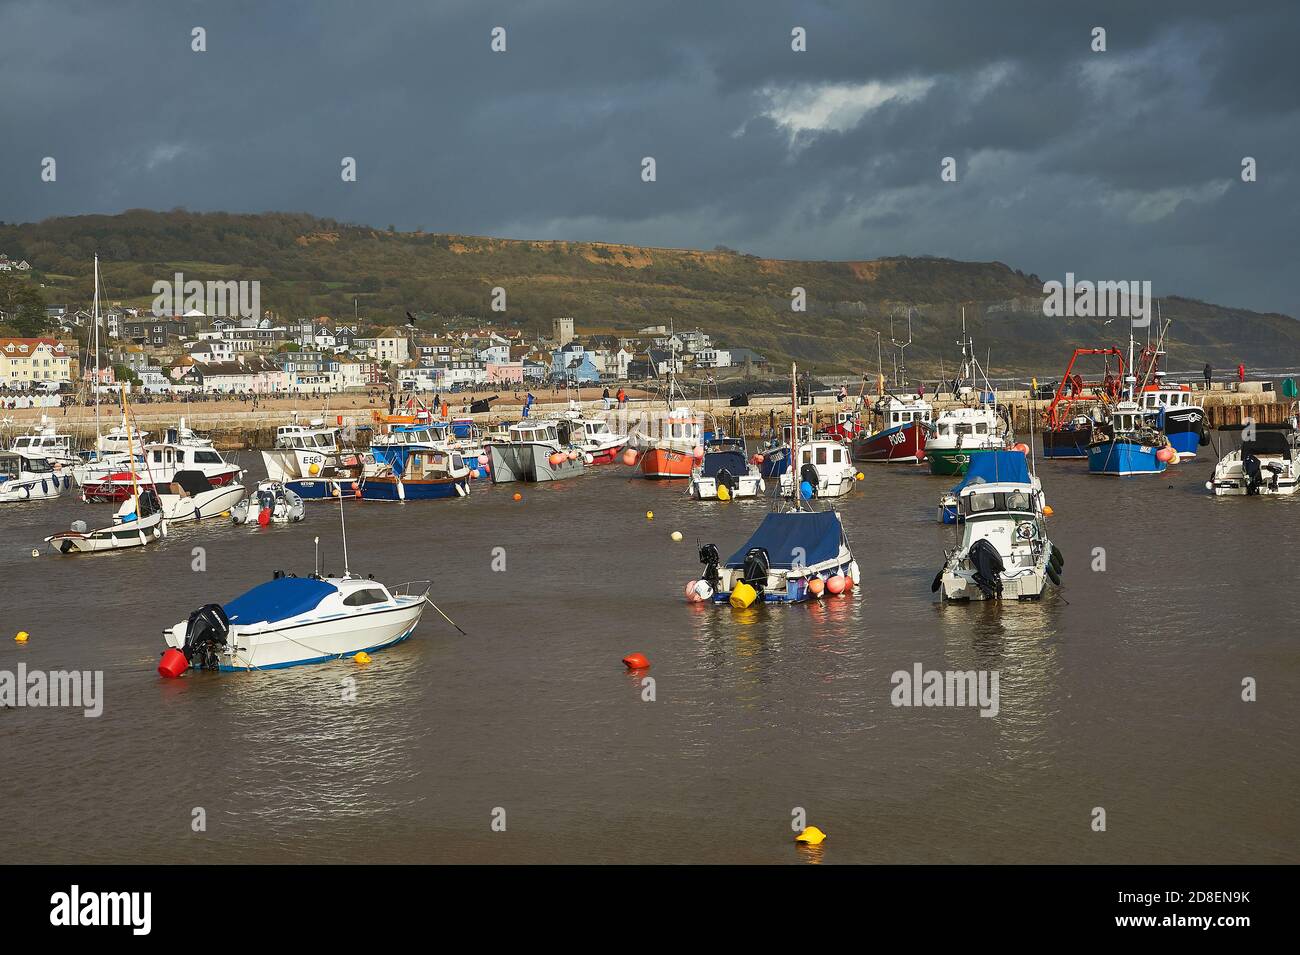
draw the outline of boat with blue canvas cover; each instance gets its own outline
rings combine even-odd
[[[958,505],[961,493],[965,488],[973,484],[1007,482],[1030,484],[1036,489],[1040,487],[1038,477],[1030,473],[1027,456],[1019,450],[987,450],[971,452],[968,470],[964,479],[941,497],[938,513],[941,522],[947,524],[959,523],[961,516]]]
[[[407,447],[402,456],[403,464],[401,470],[387,465],[368,469],[360,481],[360,499],[370,501],[408,501],[431,500],[469,496],[470,469],[458,451],[421,447]]]
[[[688,492],[694,499],[703,500],[756,497],[764,492],[766,486],[759,469],[746,458],[743,440],[716,435],[705,447],[701,463],[692,470]]]
[[[419,623],[430,582],[414,581],[391,589],[372,579],[346,574],[342,577],[311,576],[302,578],[277,574],[273,579],[258,585],[225,604],[208,604],[163,632],[168,646],[182,655],[188,667],[204,670],[235,671],[272,669],[326,661],[387,648],[408,638]]]
[[[688,582],[685,595],[690,602],[726,602],[739,611],[758,603],[796,603],[829,595],[849,594],[860,583],[860,571],[850,549],[839,512],[832,510],[816,511],[797,489],[792,487],[788,503],[779,494],[776,498],[782,509],[768,513],[749,539],[724,562],[717,547],[710,542],[699,549],[699,558],[705,569],[700,579]],[[796,460],[800,450],[797,431],[791,451]],[[792,365],[791,382],[798,382],[796,370]],[[792,393],[792,411],[797,405],[797,397]]]

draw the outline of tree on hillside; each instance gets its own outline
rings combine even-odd
[[[3,321],[23,337],[35,337],[44,333],[48,327],[44,298],[39,288],[30,281],[10,273],[0,273],[0,312],[4,316]]]

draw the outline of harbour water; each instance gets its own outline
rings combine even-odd
[[[470,498],[424,504],[347,504],[350,569],[390,583],[431,577],[435,602],[468,633],[463,637],[429,610],[412,639],[361,666],[349,661],[254,674],[156,676],[162,629],[207,602],[227,600],[278,570],[308,574],[318,534],[325,570],[342,570],[337,507],[312,503],[305,523],[271,528],[179,525],[159,547],[85,557],[30,556],[48,533],[111,513],[70,497],[0,510],[0,668],[103,670],[103,716],[67,709],[0,709],[0,840],[8,862],[892,862],[1300,862],[1300,768],[1295,740],[1300,682],[1292,597],[1300,499],[1213,499],[1203,489],[1214,454],[1158,477],[1122,481],[1087,475],[1083,462],[1040,463],[1053,538],[1065,554],[1064,590],[1036,604],[940,606],[929,587],[955,532],[934,520],[938,495],[955,481],[912,467],[874,466],[840,509],[864,578],[858,593],[809,605],[744,611],[685,603],[682,585],[698,574],[697,545],[712,540],[728,555],[761,519],[765,502],[691,502],[680,483],[654,483],[617,464],[573,481],[537,486],[476,484]],[[999,671],[999,711],[891,706],[892,672],[923,668]],[[796,849],[790,825],[796,806],[830,836],[817,850]],[[656,699],[619,662],[631,650],[647,654]],[[1241,701],[1245,677],[1258,681],[1258,702]],[[1094,806],[1106,809],[1106,832],[1092,831]],[[504,808],[505,832],[491,825]]]

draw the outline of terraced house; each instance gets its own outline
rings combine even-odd
[[[0,338],[0,383],[10,388],[25,387],[44,382],[66,382],[71,380],[71,353],[63,344],[52,338]]]

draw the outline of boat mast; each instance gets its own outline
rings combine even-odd
[[[796,510],[802,510],[802,502],[800,490],[800,479],[798,463],[798,380],[796,363],[792,362],[792,407],[790,463],[789,467],[791,476],[792,496]]]
[[[93,308],[95,367],[95,378],[92,384],[92,391],[94,403],[96,430],[96,451],[98,451],[101,443],[101,430],[98,386],[100,381],[100,342],[99,338],[100,326],[100,307],[98,258],[97,253],[94,258],[94,285]],[[130,450],[130,442],[128,442],[128,453]]]

